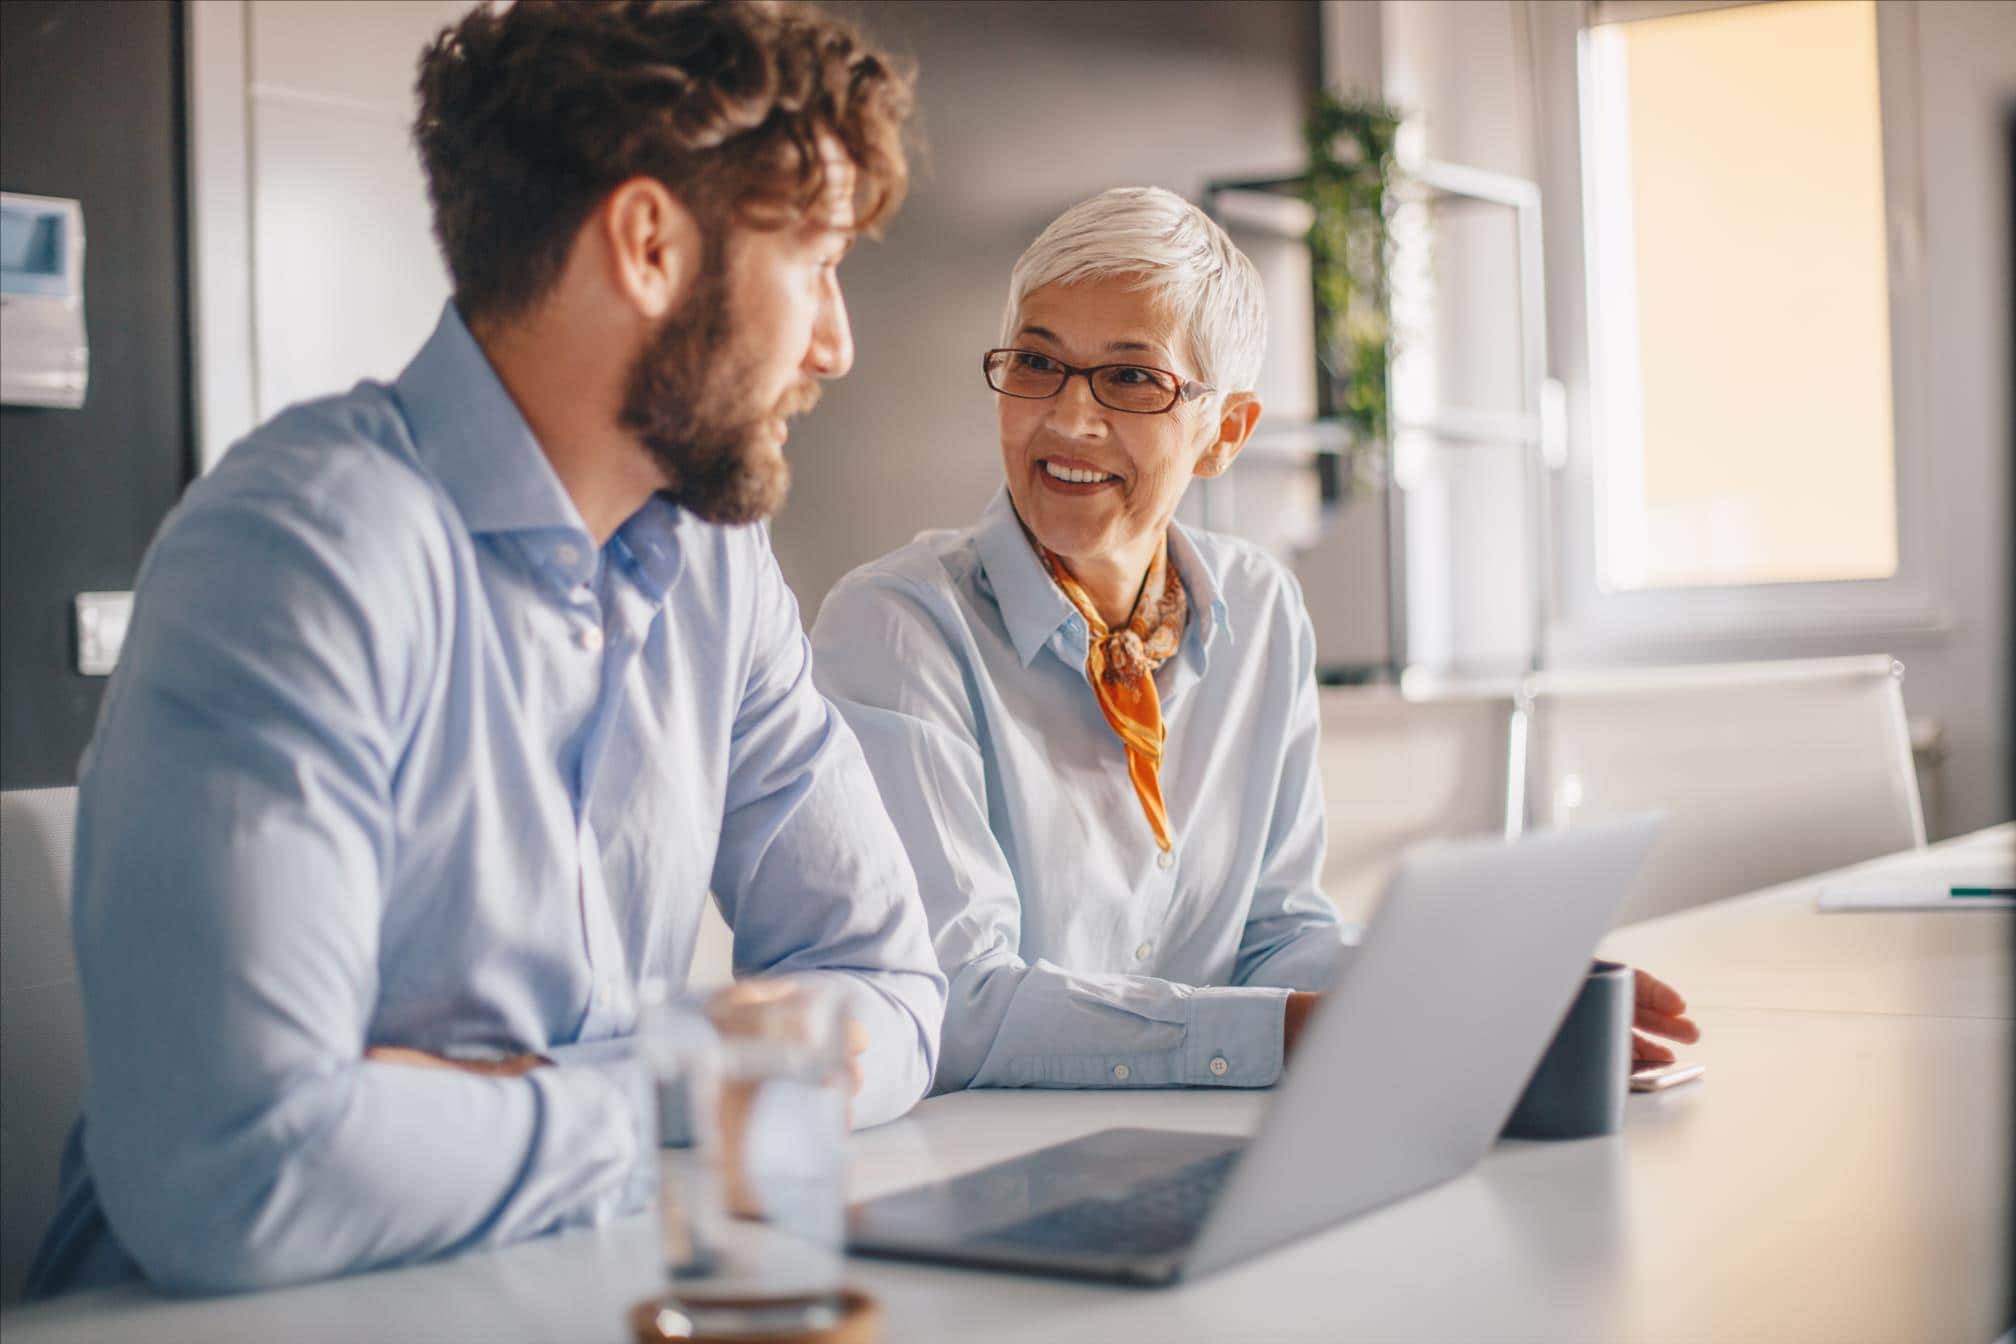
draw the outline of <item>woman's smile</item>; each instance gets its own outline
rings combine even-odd
[[[1110,489],[1118,489],[1122,483],[1118,475],[1078,458],[1062,456],[1037,458],[1038,478],[1045,486],[1059,494],[1070,496],[1094,494]]]

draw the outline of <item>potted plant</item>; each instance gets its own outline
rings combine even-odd
[[[1343,422],[1352,436],[1334,480],[1325,480],[1325,497],[1341,498],[1357,487],[1382,486],[1389,433],[1388,366],[1392,350],[1389,273],[1391,252],[1386,200],[1394,179],[1394,149],[1400,118],[1396,110],[1380,102],[1325,91],[1319,92],[1304,123],[1309,165],[1303,189],[1314,214],[1308,235],[1314,293],[1319,413]]]

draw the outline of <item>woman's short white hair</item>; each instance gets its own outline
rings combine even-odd
[[[1031,292],[1053,283],[1071,284],[1114,276],[1134,276],[1173,313],[1188,336],[1198,379],[1224,392],[1249,391],[1257,385],[1266,339],[1266,313],[1260,278],[1254,265],[1201,209],[1161,187],[1114,188],[1068,208],[1027,248],[1013,268],[1001,339],[1005,345],[1013,342],[1023,301]]]

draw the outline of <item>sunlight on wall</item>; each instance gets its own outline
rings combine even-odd
[[[1898,566],[1889,326],[1875,6],[1865,0],[1751,6],[1597,27],[1589,39],[1592,206],[1607,588],[1615,589],[1885,578]]]

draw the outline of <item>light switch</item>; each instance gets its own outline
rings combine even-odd
[[[125,638],[133,606],[133,594],[129,591],[79,593],[75,598],[77,669],[80,674],[90,676],[108,676],[115,667]]]

